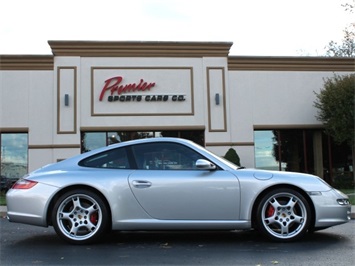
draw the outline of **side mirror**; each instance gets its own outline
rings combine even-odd
[[[199,159],[196,161],[196,165],[197,169],[206,170],[215,170],[217,168],[216,165],[204,159]]]

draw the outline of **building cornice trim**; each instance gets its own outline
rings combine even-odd
[[[230,42],[171,42],[147,41],[144,42],[134,41],[63,41],[50,40],[48,43],[52,50],[54,56],[69,56],[92,57],[227,57],[232,43]]]
[[[0,70],[53,70],[54,66],[54,59],[53,55],[0,55]]]
[[[228,70],[247,71],[332,71],[351,72],[355,71],[355,58],[350,58],[346,57],[342,58],[336,57],[266,57],[244,56],[230,56],[228,59]]]

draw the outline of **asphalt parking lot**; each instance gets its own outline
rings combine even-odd
[[[256,231],[214,231],[202,232],[198,231],[138,232],[112,232],[100,243],[80,246],[67,244],[56,235],[52,227],[47,228],[11,223],[4,218],[0,218],[1,233],[0,238],[0,266],[17,265],[65,265],[69,266],[80,265],[197,265],[216,265],[220,266],[229,265],[252,265],[256,266],[275,265],[284,265],[331,266],[335,265],[350,266],[355,265],[355,219],[345,224],[333,227],[308,235],[302,240],[289,243],[270,242],[262,237]]]

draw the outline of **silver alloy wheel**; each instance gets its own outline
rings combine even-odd
[[[90,238],[97,233],[101,225],[102,221],[103,214],[100,206],[97,201],[93,198],[87,195],[83,194],[73,194],[64,199],[59,206],[56,215],[56,221],[59,229],[63,235],[70,239],[78,241],[85,240]]]
[[[265,201],[262,207],[261,216],[261,220],[262,224],[269,234],[273,237],[279,239],[289,239],[297,237],[297,235],[304,231],[303,230],[308,223],[308,219],[307,208],[302,200],[293,193],[281,192],[283,193],[278,193],[271,196]]]

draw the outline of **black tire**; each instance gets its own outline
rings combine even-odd
[[[57,201],[54,206],[52,214],[52,221],[54,229],[59,236],[66,241],[72,244],[89,244],[95,242],[100,238],[101,238],[106,231],[108,224],[108,212],[107,207],[103,200],[96,194],[87,189],[76,189],[63,194]]]
[[[276,189],[266,194],[261,200],[258,205],[256,215],[256,221],[257,229],[263,234],[272,240],[276,241],[285,242],[296,240],[301,238],[308,232],[312,218],[309,204],[305,198],[298,192],[292,189],[288,189]]]

